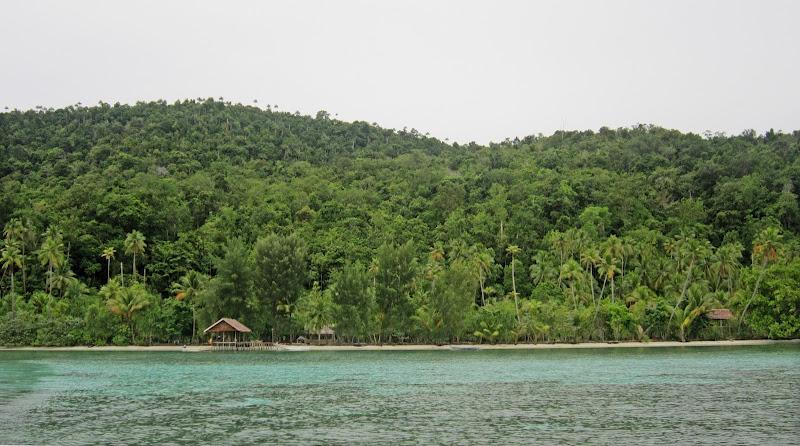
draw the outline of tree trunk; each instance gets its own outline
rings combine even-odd
[[[25,252],[25,244],[23,240],[22,245],[22,268],[23,290],[23,295],[27,294],[26,273]]]
[[[602,299],[604,295],[604,291],[606,286],[607,281],[607,277],[604,273],[603,276],[603,283],[601,287],[600,293],[599,300],[603,300]]]
[[[481,305],[485,307],[485,299],[484,284],[484,280],[482,272],[481,272],[479,276],[480,276],[479,285],[480,283],[481,301]]]
[[[687,277],[682,288],[681,294],[673,310],[669,319],[668,324],[669,325],[675,314],[677,308],[683,300],[689,284],[691,279],[692,271],[693,271],[694,259],[690,262],[688,270]]]
[[[740,316],[739,321],[739,327],[741,327],[745,315],[752,301],[755,297],[758,291],[759,286],[764,274],[765,274],[765,270],[767,263],[767,259],[766,256],[762,262],[761,271],[758,277],[752,294],[750,298],[747,302]]]
[[[615,280],[613,275],[612,274],[611,281],[611,291],[612,303],[616,302],[615,301]]]
[[[194,305],[192,305],[192,328],[191,343],[193,344],[195,343],[196,323],[196,310]]]
[[[573,300],[575,309],[577,312],[577,301],[574,288],[574,284],[570,287]]]
[[[516,290],[515,281],[515,261],[512,255],[512,290],[514,298],[516,313],[518,323],[521,323],[521,321],[518,302],[518,298]]]

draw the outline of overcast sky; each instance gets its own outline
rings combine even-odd
[[[222,97],[238,103],[278,104],[282,110],[313,114],[322,108],[344,120],[364,120],[392,128],[413,127],[443,139],[484,142],[563,129],[592,129],[648,123],[695,132],[708,130],[739,134],[744,128],[800,130],[800,1],[379,1],[13,1],[0,2],[0,107],[22,108],[139,100]]]

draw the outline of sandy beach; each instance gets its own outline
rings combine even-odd
[[[551,349],[597,349],[620,348],[705,347],[748,346],[786,344],[800,344],[800,339],[786,340],[768,340],[734,340],[679,342],[670,341],[652,342],[587,343],[519,344],[458,344],[436,345],[419,344],[397,345],[323,345],[281,344],[281,351],[299,352],[306,351],[417,351],[456,350],[528,350]],[[197,352],[212,351],[211,347],[207,345],[157,345],[155,346],[100,346],[92,347],[84,346],[62,347],[1,347],[0,351],[75,351],[142,352]]]

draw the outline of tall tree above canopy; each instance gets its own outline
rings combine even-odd
[[[132,254],[133,257],[132,262],[133,275],[138,274],[136,266],[136,256],[144,253],[147,246],[145,237],[139,230],[135,230],[127,234],[124,244],[126,254]]]

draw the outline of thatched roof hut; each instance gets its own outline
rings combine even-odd
[[[724,309],[712,309],[706,312],[706,317],[711,320],[731,320],[734,316],[731,310],[722,308]]]
[[[204,333],[226,333],[230,332],[241,333],[249,333],[252,331],[243,324],[237,320],[230,318],[222,318],[204,330]]]
[[[317,333],[318,335],[327,336],[331,336],[335,335],[335,333],[334,329],[330,326],[323,326]]]

